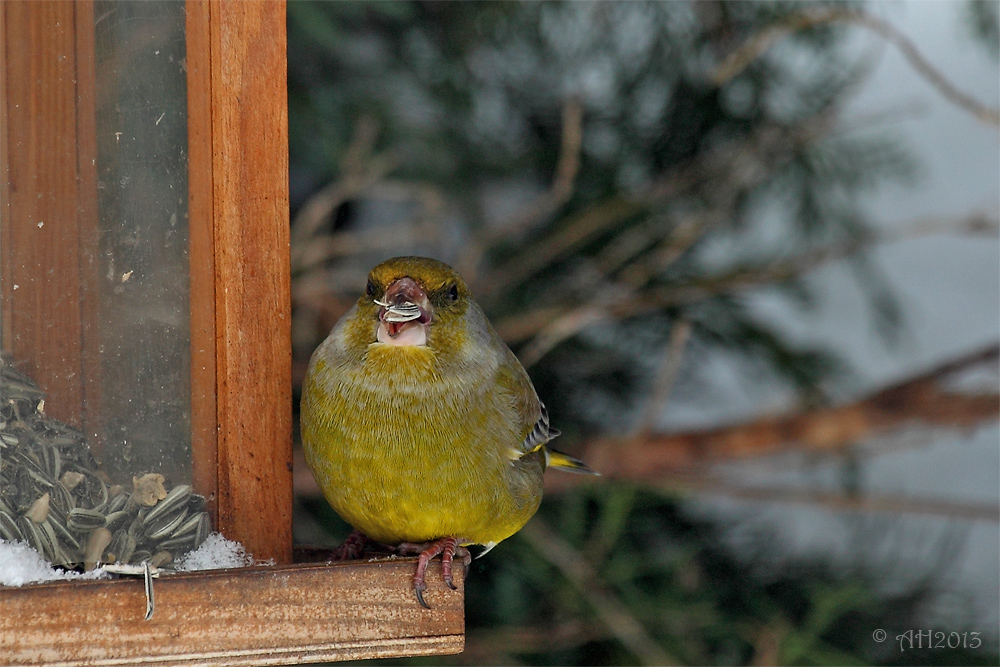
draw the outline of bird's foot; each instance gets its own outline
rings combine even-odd
[[[357,530],[353,530],[352,532],[345,540],[335,551],[334,560],[352,560],[360,557],[369,539],[366,535]]]
[[[444,581],[453,591],[457,588],[453,582],[452,568],[454,557],[458,556],[467,569],[472,560],[470,552],[465,547],[459,546],[460,539],[455,537],[448,537],[436,541],[423,543],[413,543],[405,542],[397,546],[397,552],[402,555],[419,553],[417,569],[413,579],[414,591],[420,604],[425,608],[430,609],[423,597],[423,593],[426,589],[425,574],[429,561],[440,553],[442,557],[442,572]]]

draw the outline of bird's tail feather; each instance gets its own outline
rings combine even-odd
[[[584,474],[599,475],[599,473],[590,468],[581,460],[559,451],[544,446],[546,466],[569,472]]]

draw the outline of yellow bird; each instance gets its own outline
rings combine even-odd
[[[493,329],[459,274],[443,262],[419,257],[399,257],[382,262],[371,271],[365,293],[312,355],[303,388],[301,407],[301,434],[306,459],[329,504],[356,530],[339,549],[339,558],[357,558],[368,540],[394,546],[401,553],[420,553],[413,584],[418,601],[424,606],[425,572],[429,560],[441,553],[445,583],[453,588],[451,569],[454,555],[470,564],[469,545],[484,545],[487,551],[522,528],[538,509],[542,495],[542,475],[547,466],[579,472],[594,472],[577,459],[550,449],[546,444],[558,434],[523,367]]]

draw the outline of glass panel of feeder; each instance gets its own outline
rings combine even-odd
[[[52,17],[49,38],[33,56],[52,93],[23,93],[38,108],[19,116],[18,104],[8,103],[8,122],[30,125],[35,132],[16,136],[10,147],[41,156],[17,162],[5,187],[9,197],[0,226],[3,292],[0,400],[0,539],[28,541],[53,564],[138,563],[146,559],[161,567],[202,542],[211,528],[203,497],[192,488],[190,311],[189,305],[185,5],[174,0],[143,2],[101,0],[76,6],[76,15]],[[75,6],[51,4],[40,11],[73,11]],[[19,168],[32,175],[17,182]]]
[[[95,2],[97,194],[99,217],[98,261],[100,328],[100,397],[102,417],[93,436],[102,443],[102,465],[113,479],[129,480],[138,473],[155,472],[176,483],[191,483],[190,415],[190,335],[187,212],[187,145],[184,4],[172,1],[135,3],[127,1]]]

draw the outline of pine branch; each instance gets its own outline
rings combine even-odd
[[[868,28],[896,46],[912,67],[948,101],[969,113],[985,124],[1000,127],[1000,110],[990,107],[961,91],[927,60],[911,40],[889,23],[868,13],[855,9],[826,8],[795,14],[765,28],[749,38],[744,44],[719,65],[712,77],[716,85],[721,86],[739,74],[784,36],[802,30],[833,23],[851,23]]]
[[[643,438],[594,440],[582,449],[581,456],[606,477],[657,484],[665,480],[677,481],[677,475],[709,463],[739,459],[764,457],[788,451],[838,452],[862,442],[910,427],[931,428],[971,428],[997,419],[1000,414],[1000,396],[997,392],[961,393],[948,388],[948,380],[956,373],[985,364],[995,365],[1000,356],[1000,345],[959,358],[848,404],[779,417],[768,417],[748,423],[704,431],[672,434],[651,434]],[[582,481],[568,475],[549,475],[546,488],[554,491]]]

